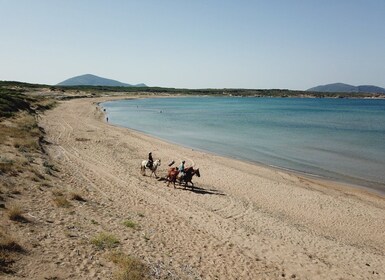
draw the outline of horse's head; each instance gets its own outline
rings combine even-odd
[[[194,169],[194,173],[198,176],[196,177],[200,177],[200,175],[199,168],[198,167],[195,171]]]
[[[160,166],[161,165],[161,161],[162,160],[158,159],[154,161],[154,166],[157,165],[155,166]]]

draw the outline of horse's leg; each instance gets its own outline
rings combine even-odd
[[[178,182],[179,180],[179,185],[182,185],[183,178],[182,174],[180,177],[179,175]]]
[[[169,186],[169,185],[172,181],[172,176],[170,175],[167,176],[168,181],[167,186]]]
[[[189,178],[188,179],[187,175],[184,175],[183,180],[184,184],[184,188],[185,190],[188,186]]]

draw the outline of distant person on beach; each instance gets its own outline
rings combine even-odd
[[[108,122],[108,117],[106,117],[106,122]]]
[[[153,160],[152,153],[151,151],[148,156],[148,161],[147,165],[151,170],[153,165]]]

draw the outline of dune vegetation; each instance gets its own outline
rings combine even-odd
[[[58,99],[64,99],[65,92],[48,86],[33,85],[15,82],[0,82],[0,277],[15,277],[26,263],[35,264],[40,264],[43,249],[41,242],[52,236],[50,231],[55,231],[56,223],[64,218],[70,220],[76,212],[76,208],[87,202],[86,195],[62,183],[60,167],[55,164],[46,151],[46,147],[52,144],[46,140],[44,130],[39,124],[40,117],[45,111],[55,107]],[[114,259],[106,255],[105,259],[116,264],[111,274],[117,279],[146,279],[148,274],[147,267],[141,261],[134,259],[127,255],[123,256],[117,249],[119,242],[114,236],[103,233],[88,237],[91,250],[114,250]],[[47,272],[42,268],[34,275],[30,274],[24,275],[33,279],[38,278],[48,273],[43,279],[60,279],[67,277],[53,272]],[[78,236],[72,232],[75,226],[64,223],[63,227],[64,239],[61,243],[67,244]],[[47,211],[59,220],[48,218],[40,219],[31,212]],[[69,90],[69,95],[84,96],[88,93]],[[95,221],[90,225],[96,228],[100,225]],[[61,253],[59,248],[54,254]]]

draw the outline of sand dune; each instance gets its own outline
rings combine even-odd
[[[64,188],[83,193],[88,201],[75,209],[77,213],[63,220],[76,225],[79,238],[68,243],[65,238],[56,238],[52,250],[61,252],[68,261],[68,267],[64,266],[63,275],[76,279],[105,279],[111,277],[112,266],[106,259],[105,253],[92,253],[92,247],[85,241],[98,232],[111,232],[120,240],[120,250],[143,260],[152,267],[153,276],[165,279],[385,279],[385,201],[383,197],[337,183],[321,181],[181,147],[132,131],[105,123],[102,112],[96,104],[104,99],[82,99],[62,102],[58,107],[42,116],[41,125],[46,129],[49,154],[60,168]],[[186,160],[186,166],[193,166],[200,169],[201,177],[192,179],[197,186],[196,190],[168,187],[165,181],[140,175],[140,164],[150,151],[163,161],[157,175],[165,176],[170,161]],[[126,219],[134,220],[138,226],[136,230],[128,229],[121,224]]]

